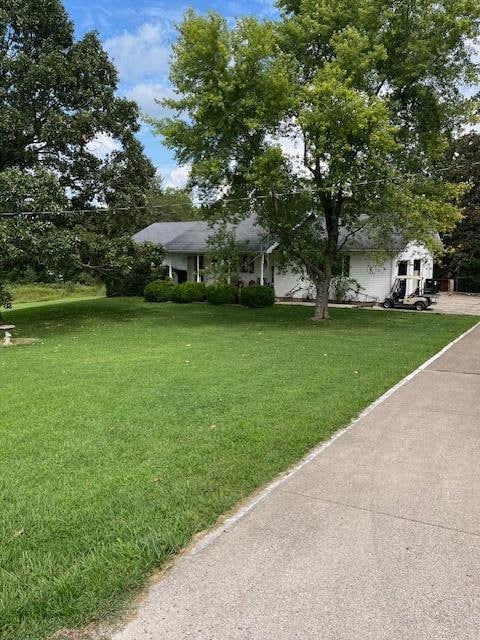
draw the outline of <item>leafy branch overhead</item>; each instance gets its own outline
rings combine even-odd
[[[213,12],[203,17],[189,9],[178,28],[179,36],[174,48],[170,77],[179,97],[162,101],[173,115],[156,122],[156,130],[183,164],[192,164],[191,182],[208,203],[216,202],[211,214],[224,219],[246,216],[254,205],[260,223],[279,238],[284,259],[306,271],[317,287],[317,318],[327,317],[326,301],[332,266],[346,236],[352,244],[358,231],[368,232],[384,250],[393,249],[393,238],[422,241],[435,249],[436,232],[448,232],[460,218],[458,200],[466,188],[460,183],[448,183],[439,169],[445,165],[445,154],[457,132],[474,120],[475,101],[464,96],[459,87],[473,85],[479,76],[471,54],[479,32],[480,5],[474,0],[393,2],[386,0],[278,0],[279,21],[261,21],[251,17],[239,19],[231,28],[226,19]],[[234,207],[231,198],[253,194],[269,197]]]

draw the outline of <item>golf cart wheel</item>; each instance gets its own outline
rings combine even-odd
[[[418,301],[417,301],[414,306],[414,309],[418,311],[422,311],[426,310],[426,306],[424,302]]]
[[[393,301],[390,299],[388,298],[384,300],[383,305],[384,308],[387,309],[393,308]]]

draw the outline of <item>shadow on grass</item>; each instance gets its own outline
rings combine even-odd
[[[422,333],[428,329],[434,330],[462,326],[466,319],[462,316],[443,316],[420,313],[407,314],[393,311],[384,313],[366,309],[332,308],[330,320],[316,323],[312,321],[313,308],[300,305],[281,305],[260,309],[249,309],[238,305],[214,306],[203,303],[182,304],[168,303],[157,304],[144,302],[143,298],[100,298],[87,300],[72,300],[67,303],[54,302],[37,306],[18,308],[3,312],[4,319],[16,325],[18,335],[34,337],[57,335],[93,328],[104,328],[107,324],[116,325],[132,324],[134,329],[135,323],[177,328],[226,327],[230,329],[272,330],[276,332],[290,332],[294,329],[313,334],[326,331],[338,333],[355,331],[388,333],[402,329],[408,332],[418,328]]]

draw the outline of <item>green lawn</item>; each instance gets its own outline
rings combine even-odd
[[[0,451],[0,637],[4,640],[32,640],[44,638],[61,627],[78,627],[117,613],[153,570],[181,549],[192,537],[254,489],[300,458],[307,450],[345,424],[375,398],[477,320],[472,317],[346,309],[333,309],[331,322],[317,326],[309,320],[313,309],[286,305],[263,310],[201,305],[149,305],[138,299],[102,299],[15,309],[3,315],[18,326],[17,336],[39,338],[34,345],[0,349],[0,432],[2,445]]]
[[[7,285],[7,288],[12,295],[14,303],[25,303],[51,301],[65,299],[92,298],[101,297],[105,296],[105,289],[104,285],[97,285],[93,286],[74,283],[58,284],[33,283],[31,284],[15,284]]]

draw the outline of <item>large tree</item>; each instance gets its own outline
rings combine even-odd
[[[63,277],[87,269],[100,276],[111,270],[115,264],[124,266],[126,257],[133,255],[128,237],[139,228],[138,221],[146,204],[146,191],[151,187],[155,171],[135,136],[140,127],[137,104],[116,96],[117,72],[100,43],[96,33],[91,32],[76,41],[73,26],[59,0],[2,0],[0,11],[0,214],[30,211],[48,211],[50,215],[28,216],[0,216],[0,272],[28,266]],[[80,209],[91,209],[91,213],[72,213]]]
[[[155,222],[188,221],[199,219],[202,214],[201,208],[193,206],[192,192],[185,188],[163,187],[161,179],[157,179],[153,187],[146,193],[147,205],[142,223],[142,228]]]
[[[468,189],[464,194],[461,201],[463,217],[461,222],[452,232],[443,238],[447,249],[443,261],[443,266],[448,276],[458,279],[465,278],[464,282],[460,281],[461,290],[479,291],[480,285],[480,134],[472,131],[456,140],[452,148],[451,169],[448,176],[451,181],[468,184]]]
[[[228,21],[213,12],[203,17],[190,10],[180,25],[171,65],[171,79],[179,97],[163,102],[175,113],[157,123],[156,128],[182,164],[191,163],[191,186],[195,186],[219,217],[249,215],[254,208],[261,224],[279,241],[278,251],[284,261],[307,272],[317,288],[316,319],[328,318],[328,291],[334,263],[346,240],[353,243],[359,230],[368,231],[385,250],[393,250],[393,238],[400,235],[404,243],[414,239],[434,245],[436,231],[447,231],[460,216],[455,202],[462,188],[446,182],[439,169],[454,133],[471,119],[473,108],[458,87],[476,82],[478,72],[472,61],[472,43],[478,36],[480,6],[477,0],[278,0],[279,20],[270,23],[247,17],[229,27]],[[297,144],[297,158],[286,152]]]

